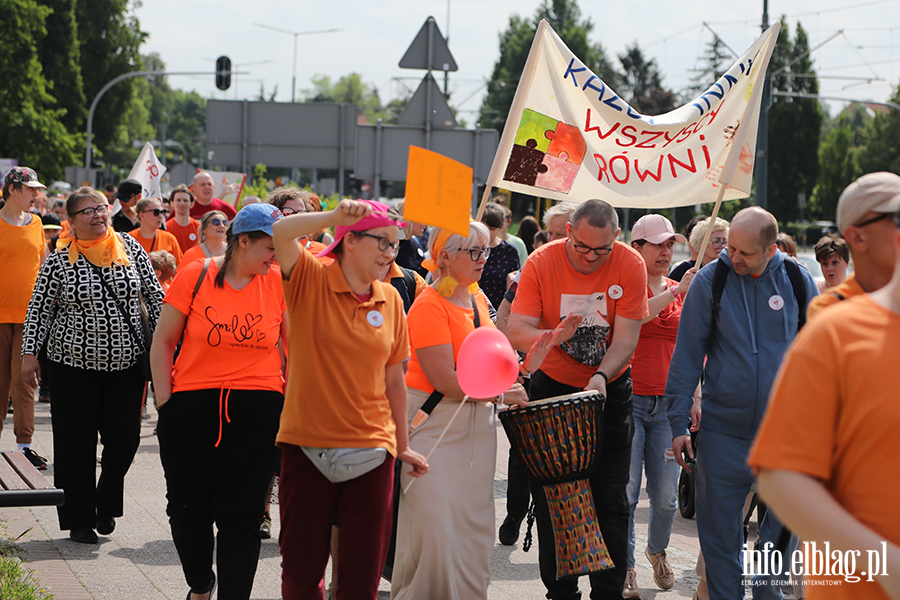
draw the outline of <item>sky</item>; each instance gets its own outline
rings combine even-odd
[[[470,125],[475,122],[487,80],[499,55],[499,34],[507,28],[511,14],[532,18],[540,4],[540,0],[382,0],[378,1],[338,0],[287,2],[278,0],[146,0],[135,11],[142,29],[149,34],[141,53],[158,52],[170,71],[210,71],[208,76],[169,76],[170,86],[218,99],[257,99],[262,85],[267,97],[277,90],[276,101],[290,101],[295,36],[253,25],[260,24],[295,32],[338,31],[297,36],[296,71],[298,101],[315,75],[328,75],[334,80],[355,71],[376,88],[383,103],[413,92],[426,72],[399,68],[398,63],[428,17],[433,15],[460,69],[449,76],[450,103]],[[638,3],[579,1],[582,14],[595,24],[590,41],[601,43],[611,60],[635,42],[658,64],[666,86],[678,92],[689,84],[706,44],[713,40],[713,31],[739,56],[761,32],[763,2],[733,2],[648,0]],[[820,95],[847,99],[886,101],[900,78],[900,0],[772,0],[769,4],[769,22],[785,14],[792,38],[798,20],[808,33],[811,48],[839,34],[813,53],[814,65],[820,77]],[[222,54],[231,57],[234,70],[250,73],[233,77],[231,89],[221,93],[214,86],[215,59]],[[830,102],[832,116],[847,104],[843,102]]]

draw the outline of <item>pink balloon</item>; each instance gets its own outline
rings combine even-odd
[[[491,398],[508,390],[515,382],[518,376],[518,361],[517,356],[510,343],[503,333],[492,327],[479,327],[470,333],[462,343],[457,359],[457,379],[463,391],[472,398]]]

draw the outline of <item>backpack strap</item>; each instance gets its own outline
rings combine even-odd
[[[786,271],[792,286],[794,295],[798,302],[798,331],[805,325],[806,319],[806,306],[807,296],[802,274],[798,262],[792,257],[786,257],[784,263]]]
[[[712,295],[710,303],[711,314],[711,318],[709,338],[711,340],[714,334],[716,319],[721,300],[728,274],[729,269],[723,260],[717,260],[713,277],[712,290]]]
[[[416,295],[416,284],[415,275],[413,271],[409,269],[404,267],[400,267],[403,274],[404,281],[406,286],[407,293],[410,299],[410,302],[414,302]]]

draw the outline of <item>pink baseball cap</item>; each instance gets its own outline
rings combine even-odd
[[[631,240],[637,240],[643,239],[653,244],[659,244],[673,237],[679,243],[686,244],[686,240],[683,235],[676,233],[670,221],[664,216],[657,214],[650,214],[642,216],[634,225]]]
[[[357,232],[387,226],[396,226],[401,227],[405,226],[401,216],[394,208],[382,202],[371,200],[356,200],[359,202],[370,205],[374,210],[371,214],[352,225],[348,226],[339,225],[335,229],[334,241],[317,255],[323,257],[332,254],[334,249],[348,232]]]

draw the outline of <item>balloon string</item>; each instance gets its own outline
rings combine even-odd
[[[459,404],[459,405],[432,448],[426,457],[426,463],[430,458],[442,440],[463,406],[467,401],[469,397],[467,394]],[[402,492],[407,493],[417,478],[413,478]]]

